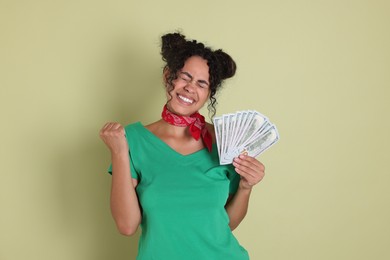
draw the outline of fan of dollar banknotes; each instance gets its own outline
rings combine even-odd
[[[232,163],[233,159],[239,155],[245,153],[251,156],[255,157],[259,155],[274,144],[279,140],[279,134],[275,125],[271,123],[267,117],[256,111],[250,110],[245,111],[240,111],[230,114],[225,114],[219,117],[215,117],[213,120],[215,130],[217,146],[221,165],[229,164]]]

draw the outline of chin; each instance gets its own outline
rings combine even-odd
[[[193,106],[193,105],[188,106],[184,106],[180,104],[175,104],[172,106],[169,101],[169,103],[167,105],[168,110],[173,113],[178,115],[185,116],[189,116],[197,112],[199,110],[194,107]]]

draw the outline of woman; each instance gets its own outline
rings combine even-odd
[[[233,164],[221,166],[219,162],[213,126],[207,123],[197,111],[209,100],[209,111],[215,115],[215,95],[223,80],[235,76],[236,64],[231,57],[221,50],[214,51],[198,42],[186,40],[183,34],[173,33],[162,36],[162,56],[166,64],[163,75],[167,97],[167,102],[163,109],[162,119],[144,127],[139,121],[123,128],[119,123],[106,123],[100,131],[100,136],[111,152],[112,165],[109,170],[112,174],[111,210],[119,232],[125,235],[133,235],[141,224],[142,229],[137,259],[179,260],[188,259],[219,259],[240,260],[249,258],[245,249],[241,247],[232,232],[245,217],[252,187],[262,180],[264,173],[264,165],[254,158],[244,155],[235,158]]]

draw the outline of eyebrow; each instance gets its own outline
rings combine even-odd
[[[184,74],[190,78],[192,80],[193,79],[192,75],[187,72],[183,71],[179,72],[182,74]],[[209,83],[205,80],[197,80],[197,82],[202,83],[203,83],[209,86]]]

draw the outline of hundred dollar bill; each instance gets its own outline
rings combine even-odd
[[[226,114],[219,117],[215,117],[213,120],[220,164],[228,164],[232,163],[233,159],[243,153],[246,153],[251,156],[256,157],[274,144],[279,140],[279,134],[275,125],[271,123],[267,117],[256,111],[248,110],[244,111],[239,111],[233,114]]]
[[[257,112],[255,112],[248,127],[240,138],[239,142],[234,144],[236,146],[240,146],[247,142],[249,140],[259,132],[268,121],[268,118],[261,114]]]
[[[262,153],[267,149],[277,142],[279,140],[279,136],[278,131],[275,125],[272,125],[264,134],[259,136],[252,142],[246,145],[245,149],[248,153],[249,156],[256,157]]]
[[[218,154],[220,157],[221,153],[221,146],[222,128],[222,118],[220,117],[214,117],[213,119],[213,123],[215,131],[215,137],[217,145]]]

